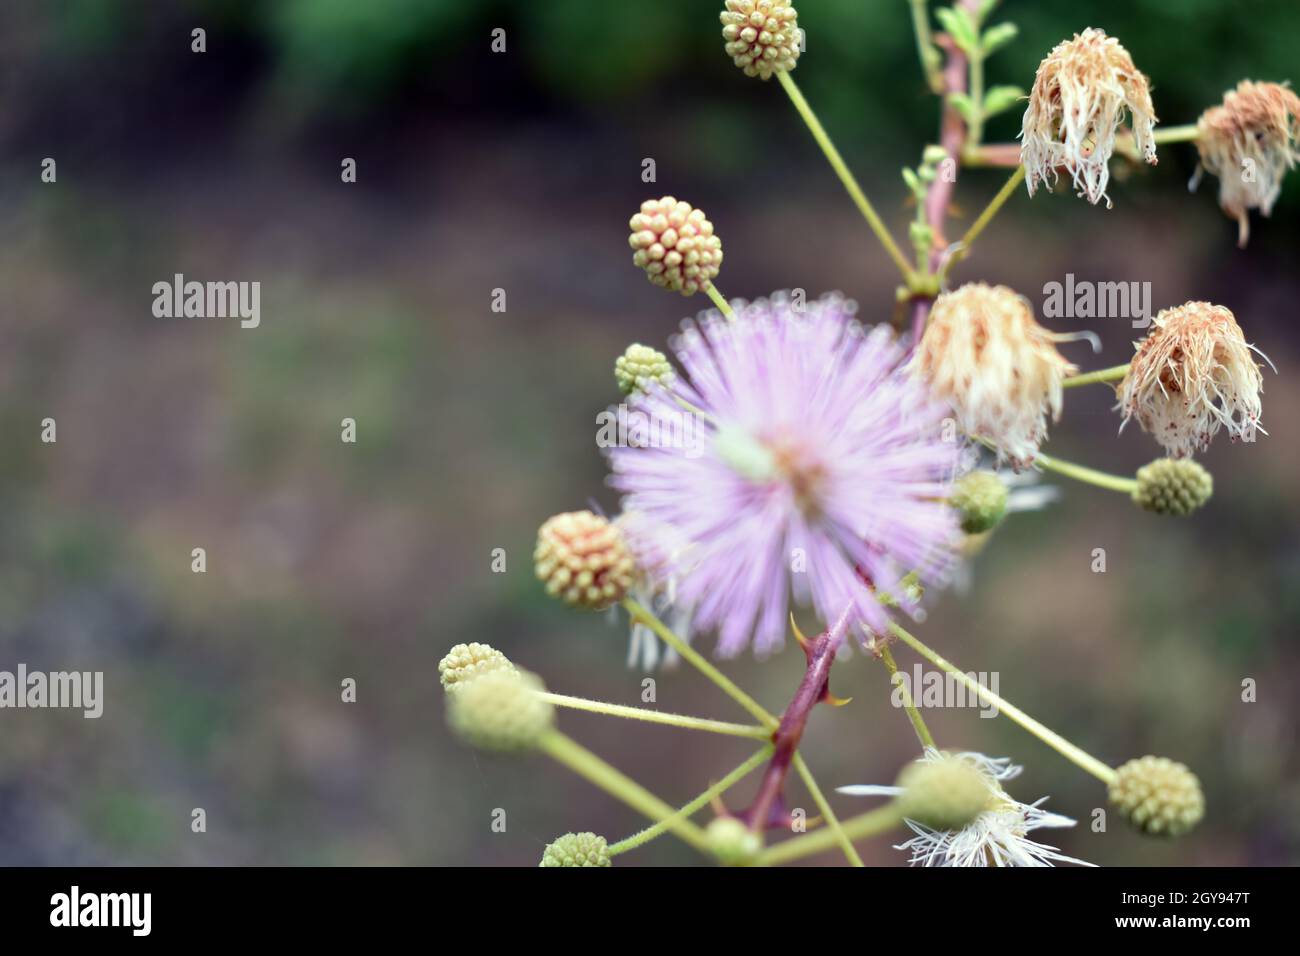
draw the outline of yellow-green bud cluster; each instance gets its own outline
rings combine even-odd
[[[714,234],[714,226],[701,211],[671,196],[643,202],[639,212],[631,217],[629,244],[634,251],[633,262],[639,268],[643,269],[653,284],[687,295],[703,290],[719,272],[723,257],[720,238]]]
[[[667,386],[675,377],[675,372],[665,355],[651,347],[633,343],[615,362],[615,378],[621,392],[626,395],[636,391],[644,391],[652,381]]]
[[[898,799],[904,816],[935,830],[956,830],[964,827],[993,805],[993,796],[983,774],[969,762],[958,757],[946,755],[941,759],[918,761],[907,766],[900,775],[898,784],[904,791]]]
[[[1213,495],[1213,477],[1204,467],[1190,459],[1163,458],[1155,460],[1139,469],[1136,476],[1138,484],[1132,495],[1133,501],[1146,510],[1165,515],[1188,515],[1203,506]]]
[[[990,530],[1000,523],[1006,512],[1008,493],[1007,486],[991,471],[973,471],[955,482],[949,501],[950,505],[959,512],[961,529],[968,534],[979,534]]]
[[[720,15],[726,52],[747,76],[756,76],[766,81],[776,72],[793,70],[801,51],[801,39],[797,21],[797,11],[788,0],[726,0],[724,10]]]
[[[536,576],[545,583],[546,592],[572,606],[602,610],[620,601],[634,582],[635,564],[619,530],[605,518],[587,510],[556,515],[543,524],[539,531],[534,557]]]
[[[490,673],[515,670],[514,666],[504,654],[487,644],[471,643],[455,645],[439,663],[439,677],[446,693],[456,693],[470,681]]]
[[[1163,757],[1145,756],[1126,763],[1117,770],[1117,778],[1109,787],[1109,800],[1127,820],[1144,833],[1162,836],[1178,836],[1192,829],[1204,816],[1204,799],[1198,779],[1185,765]]]
[[[608,867],[612,865],[606,839],[591,832],[565,834],[546,846],[539,867]]]
[[[710,823],[706,830],[706,837],[708,848],[724,866],[750,866],[755,864],[763,848],[763,842],[760,836],[748,828],[741,820],[731,817],[719,817]]]
[[[539,695],[545,688],[539,678],[529,672],[498,670],[466,682],[456,693],[447,695],[448,721],[454,731],[469,744],[482,749],[504,752],[533,750],[554,725],[554,706]]]

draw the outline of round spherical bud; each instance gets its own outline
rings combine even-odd
[[[774,72],[793,70],[801,51],[801,39],[797,21],[797,12],[788,0],[726,0],[724,10],[720,15],[726,52],[747,76],[757,76],[766,82]]]
[[[1133,501],[1146,510],[1165,515],[1187,515],[1199,509],[1211,498],[1213,491],[1213,477],[1207,470],[1192,459],[1178,459],[1164,458],[1151,462],[1137,471],[1137,487],[1132,494]]]
[[[505,752],[532,750],[554,724],[554,706],[539,695],[544,686],[539,678],[527,672],[498,670],[467,682],[456,693],[448,695],[448,721],[454,731],[465,741],[482,749]]]
[[[1126,763],[1117,770],[1117,778],[1109,787],[1109,800],[1129,822],[1143,832],[1151,835],[1178,836],[1192,829],[1204,816],[1204,799],[1198,779],[1185,765],[1166,758],[1146,756]]]
[[[898,797],[903,815],[934,830],[955,830],[963,828],[983,812],[993,806],[993,794],[983,774],[970,762],[947,754],[942,759],[918,761],[907,766],[900,775],[898,784],[905,791]]]
[[[1008,488],[997,475],[989,471],[972,471],[955,482],[948,503],[959,512],[961,529],[968,534],[978,534],[988,531],[997,526],[1005,515],[1008,497]]]
[[[616,361],[615,368],[615,378],[621,392],[626,395],[638,391],[644,391],[652,381],[667,386],[675,377],[675,372],[664,354],[650,347],[632,343]]]
[[[514,671],[514,666],[504,654],[487,644],[471,643],[455,645],[439,663],[439,675],[444,690],[449,693],[454,693],[463,688],[466,683],[485,674],[501,671]]]
[[[711,822],[706,830],[706,837],[709,849],[724,866],[752,866],[756,861],[763,848],[762,838],[750,829],[740,819],[729,817],[720,817]]]
[[[572,606],[602,610],[620,601],[633,584],[635,564],[619,530],[605,518],[587,510],[556,515],[540,526],[534,557],[537,577],[544,582],[547,593]]]
[[[631,217],[629,244],[634,251],[633,264],[645,271],[650,281],[658,286],[687,295],[703,289],[718,275],[723,256],[720,238],[714,234],[714,227],[701,211],[670,195],[657,200],[648,200],[642,204],[640,212]]]
[[[612,865],[606,839],[591,832],[565,834],[546,846],[539,867],[608,867]]]

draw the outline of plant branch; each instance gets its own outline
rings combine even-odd
[[[1091,384],[1106,383],[1121,379],[1126,375],[1129,369],[1129,364],[1126,364],[1107,368],[1074,376],[1063,380],[1062,387],[1067,388]]]
[[[726,735],[766,740],[770,735],[770,729],[760,726],[739,724],[593,700],[548,692],[540,692],[539,696],[555,705],[588,712]]]

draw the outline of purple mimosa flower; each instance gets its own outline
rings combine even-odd
[[[688,321],[670,344],[684,373],[667,387],[657,383],[628,397],[628,414],[639,421],[639,439],[608,451],[614,486],[645,529],[660,528],[664,542],[656,574],[673,579],[677,600],[692,608],[694,629],[719,632],[718,654],[732,657],[752,641],[756,652],[765,656],[783,643],[791,594],[801,604],[810,603],[828,626],[849,610],[850,621],[879,632],[888,625],[887,601],[914,613],[917,596],[902,578],[914,570],[926,584],[943,576],[952,564],[957,533],[952,510],[943,503],[959,458],[959,444],[940,435],[946,410],[899,367],[905,355],[885,326],[866,330],[852,318],[857,306],[835,294],[796,309],[784,293],[750,304],[738,303],[734,322],[713,310]]]

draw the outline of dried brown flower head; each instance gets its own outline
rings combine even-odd
[[[1282,180],[1300,157],[1296,147],[1300,137],[1300,97],[1285,84],[1242,81],[1235,90],[1225,92],[1223,104],[1206,110],[1199,120],[1197,144],[1202,168],[1220,179],[1219,203],[1224,212],[1239,223],[1239,246],[1244,247],[1249,239],[1249,209],[1259,209],[1264,216],[1269,215],[1280,192]],[[1192,183],[1194,189],[1200,177],[1200,169]]]
[[[1090,28],[1057,45],[1040,64],[1023,119],[1021,161],[1026,170],[1028,191],[1032,197],[1040,183],[1055,184],[1059,167],[1070,172],[1076,192],[1093,204],[1104,198],[1111,205],[1105,191],[1109,180],[1109,160],[1126,113],[1130,115],[1133,136],[1138,149],[1149,165],[1157,162],[1153,131],[1156,120],[1147,78],[1138,70],[1126,48],[1100,30]]]
[[[1161,311],[1154,320],[1154,328],[1142,341],[1135,343],[1136,353],[1118,391],[1125,423],[1133,417],[1173,458],[1183,458],[1206,448],[1222,426],[1235,439],[1253,440],[1254,431],[1260,429],[1262,373],[1230,309],[1205,302],[1191,302]]]
[[[951,404],[964,431],[990,441],[1018,468],[1031,462],[1047,433],[1047,414],[1059,417],[1062,401],[1062,380],[1077,370],[1057,351],[1052,334],[1036,322],[1029,302],[1009,288],[972,282],[936,298],[925,331],[913,359],[912,369],[928,381],[935,397]]]

